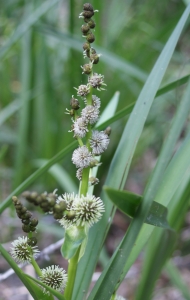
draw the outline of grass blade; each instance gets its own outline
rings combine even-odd
[[[26,18],[26,20],[21,23],[17,28],[13,34],[10,38],[6,43],[5,45],[0,48],[0,58],[2,58],[8,51],[24,34],[29,28],[37,22],[40,17],[46,13],[49,9],[60,1],[61,0],[48,0],[50,1],[43,2],[41,6],[40,6],[31,14]]]
[[[142,131],[144,123],[148,114],[149,110],[157,91],[163,77],[172,55],[182,30],[189,15],[190,5],[185,11],[171,36],[170,37],[148,78],[131,115],[128,122],[110,168],[110,173],[108,174],[109,186],[118,186],[120,189],[125,183],[129,168],[136,145]],[[88,299],[90,300],[95,299],[109,299],[114,291],[115,286],[120,278],[123,268],[126,263],[126,257],[128,257],[131,251],[139,233],[147,214],[153,200],[151,192],[150,192],[145,195],[144,201],[137,212],[137,216],[132,222],[128,231],[120,247],[120,253],[113,256],[109,265],[101,275],[92,292]],[[119,170],[122,176],[113,176],[115,173],[115,169]],[[114,183],[109,176],[111,172],[114,179]],[[110,270],[112,267],[112,273]]]

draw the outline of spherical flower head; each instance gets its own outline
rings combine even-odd
[[[94,73],[93,76],[89,77],[88,81],[90,85],[94,88],[95,88],[100,91],[102,90],[106,90],[102,87],[103,85],[106,86],[106,84],[104,82],[104,76],[100,74]]]
[[[10,252],[13,258],[14,259],[18,262],[30,262],[32,257],[36,258],[39,252],[39,251],[37,248],[37,246],[32,246],[28,244],[29,241],[27,237],[19,237],[18,239],[12,242],[12,247]]]
[[[96,130],[92,132],[92,135],[90,141],[90,145],[92,149],[92,153],[95,155],[99,155],[104,152],[107,148],[109,144],[109,138],[107,134],[103,131],[98,131]]]
[[[90,227],[91,226],[99,221],[102,216],[102,214],[105,210],[104,205],[101,199],[98,196],[97,198],[93,195],[88,195],[88,194],[85,196],[81,195],[83,196],[76,198],[76,199],[73,205],[74,205],[74,209],[76,213],[76,222],[77,226],[84,226],[86,225]]]
[[[86,146],[81,146],[74,150],[72,157],[72,161],[76,166],[78,168],[85,168],[89,167],[90,164],[92,159],[93,158],[91,153]]]
[[[60,266],[53,265],[51,266],[50,266],[41,270],[42,274],[40,277],[40,279],[43,283],[57,291],[62,292],[66,285],[67,281],[67,275],[64,269],[59,267]],[[44,293],[50,294],[49,293],[44,287]]]
[[[85,137],[85,136],[88,131],[87,124],[87,120],[85,118],[81,117],[80,118],[76,118],[78,119],[74,122],[73,127],[73,129],[72,129],[74,133],[74,137],[78,137],[81,138]]]
[[[93,124],[97,122],[99,115],[99,109],[95,107],[92,105],[88,105],[82,110],[81,114],[82,118],[91,124]]]
[[[90,89],[89,85],[81,85],[77,88],[79,89],[75,88],[77,91],[77,96],[81,96],[84,97],[90,93]]]

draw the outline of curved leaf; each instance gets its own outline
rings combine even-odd
[[[122,211],[127,215],[130,217],[134,218],[138,207],[143,200],[143,197],[139,195],[127,191],[123,191],[114,189],[108,187],[104,187],[104,189],[109,197],[116,207]],[[153,201],[147,216],[145,220],[145,223],[155,226],[164,228],[171,229],[167,221],[167,213],[168,211],[166,207],[157,202]]]
[[[72,226],[65,230],[65,237],[64,242],[61,248],[61,252],[62,256],[66,259],[71,259],[76,253],[79,247],[86,238],[87,238],[86,231],[85,227],[80,227]]]

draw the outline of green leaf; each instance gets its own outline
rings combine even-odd
[[[137,209],[142,201],[142,196],[126,191],[114,189],[106,186],[104,186],[104,189],[106,192],[111,201],[113,202],[115,206],[123,212],[130,217],[134,218]]]
[[[64,242],[61,248],[61,252],[62,256],[66,259],[70,259],[76,254],[77,250],[82,243],[86,238],[87,237],[86,232],[85,226],[81,227],[72,226],[65,230],[65,237]]]
[[[125,184],[132,158],[146,119],[150,108],[154,98],[165,72],[185,23],[189,15],[190,7],[188,7],[185,11],[176,27],[165,46],[147,80],[139,97],[127,124],[110,168],[106,185],[122,189]],[[126,235],[113,256],[108,266],[102,273],[95,285],[88,299],[90,300],[103,299],[108,300],[114,291],[118,281],[120,281],[120,277],[125,273],[124,267],[139,234],[147,215],[153,201],[152,190],[149,190],[138,210],[136,216],[132,221]],[[81,288],[86,289],[83,284]],[[185,168],[188,166],[187,160]],[[186,150],[189,146],[185,146]],[[167,190],[170,190],[170,185]],[[96,242],[96,248],[97,246],[97,240]],[[85,255],[86,258],[87,253]]]
[[[134,218],[138,207],[143,200],[143,197],[139,195],[127,191],[123,191],[114,189],[108,187],[104,187],[104,189],[112,202],[113,202],[116,207],[122,211],[127,215],[130,217]],[[170,227],[167,221],[167,208],[159,203],[153,201],[147,216],[145,220],[145,223],[155,226],[169,229]]]

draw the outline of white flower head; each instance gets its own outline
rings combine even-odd
[[[53,265],[46,268],[42,269],[41,268],[42,275],[40,276],[40,280],[45,284],[57,291],[58,291],[62,292],[65,287],[67,283],[67,280],[68,278],[65,270],[56,265]],[[49,294],[49,293],[44,287],[44,293]]]
[[[90,87],[87,83],[87,85],[81,85],[77,88],[79,89],[75,88],[77,91],[77,96],[81,96],[84,97],[88,94],[90,93]]]
[[[102,90],[106,90],[101,86],[106,86],[106,84],[104,82],[104,76],[100,74],[94,73],[93,76],[89,77],[88,81],[90,85],[94,88],[95,88],[100,91]]]
[[[28,237],[19,237],[18,239],[12,242],[12,247],[10,252],[13,258],[14,259],[18,262],[30,262],[32,257],[36,258],[39,252],[39,251],[37,248],[37,246],[32,246],[28,244]]]
[[[92,155],[91,153],[86,146],[81,146],[74,150],[72,157],[72,161],[76,166],[78,168],[87,168],[90,164],[92,159]]]
[[[82,110],[81,114],[82,118],[91,124],[93,124],[97,122],[99,115],[99,109],[95,107],[92,105],[88,105]]]
[[[87,120],[82,117],[78,118],[76,118],[78,119],[74,122],[73,127],[74,136],[77,137],[81,138],[85,137],[85,136],[88,131],[87,124]]]
[[[81,195],[83,196],[76,198],[76,199],[73,205],[74,205],[74,209],[76,213],[76,223],[79,227],[79,225],[83,226],[85,225],[92,226],[93,224],[98,222],[102,216],[102,214],[105,210],[104,205],[102,201],[99,197],[95,197],[94,195],[88,195],[88,194],[85,196]]]
[[[92,153],[96,155],[99,155],[104,152],[107,148],[109,144],[109,138],[107,134],[103,131],[98,131],[96,130],[92,132],[92,136],[90,140],[90,145],[92,149]]]

